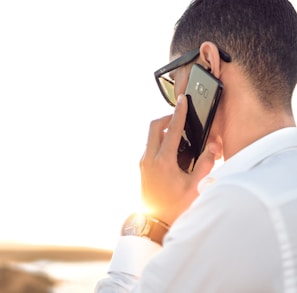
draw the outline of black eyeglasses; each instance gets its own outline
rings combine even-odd
[[[173,70],[181,66],[187,65],[189,63],[199,56],[200,52],[199,48],[190,51],[173,61],[165,66],[154,72],[155,78],[159,88],[163,96],[168,103],[172,106],[176,106],[176,100],[174,92],[174,81],[169,78],[164,76]],[[221,59],[226,62],[231,62],[231,58],[229,54],[220,49],[217,50],[219,50],[219,54]]]

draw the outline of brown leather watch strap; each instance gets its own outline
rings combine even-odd
[[[150,231],[147,236],[148,237],[153,241],[161,245],[162,245],[163,239],[165,235],[168,231],[169,229],[169,225],[157,219],[153,218],[150,216],[148,216],[150,223],[151,227]]]

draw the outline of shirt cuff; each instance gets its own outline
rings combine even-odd
[[[132,275],[138,277],[142,274],[143,269],[151,257],[157,253],[162,247],[158,244],[150,240],[143,237],[128,235],[130,236],[121,236],[115,249],[110,263],[109,272],[120,272]]]

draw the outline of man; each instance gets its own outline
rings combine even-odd
[[[248,292],[297,292],[297,131],[291,109],[291,98],[297,79],[297,14],[288,0],[197,0],[192,3],[177,23],[171,45],[170,60],[186,60],[192,50],[201,48],[194,59],[182,64],[169,73],[174,82],[174,94],[178,99],[173,115],[156,120],[151,123],[146,150],[140,162],[144,203],[151,208],[151,214],[145,218],[150,222],[142,222],[143,218],[131,217],[123,227],[122,236],[116,249],[110,267],[110,277],[99,282],[95,291],[100,293],[113,292]],[[184,95],[190,72],[194,62],[201,65],[225,85],[213,122],[206,147],[194,167],[193,171],[188,173],[181,170],[177,162],[177,152],[184,125],[187,109],[187,100]],[[222,155],[225,161],[223,165],[213,169],[215,162]]]

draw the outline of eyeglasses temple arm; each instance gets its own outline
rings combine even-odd
[[[195,49],[191,51],[170,63],[161,68],[154,73],[156,77],[157,77],[163,74],[171,71],[177,68],[190,62],[199,55],[199,49]]]
[[[170,63],[156,71],[155,72],[154,74],[156,78],[160,76],[165,73],[169,72],[177,68],[182,65],[184,65],[190,62],[195,58],[199,56],[200,52],[200,50],[199,48],[191,51]],[[219,48],[218,47],[219,54],[221,59],[226,62],[228,63],[232,61],[231,56],[223,50]]]

